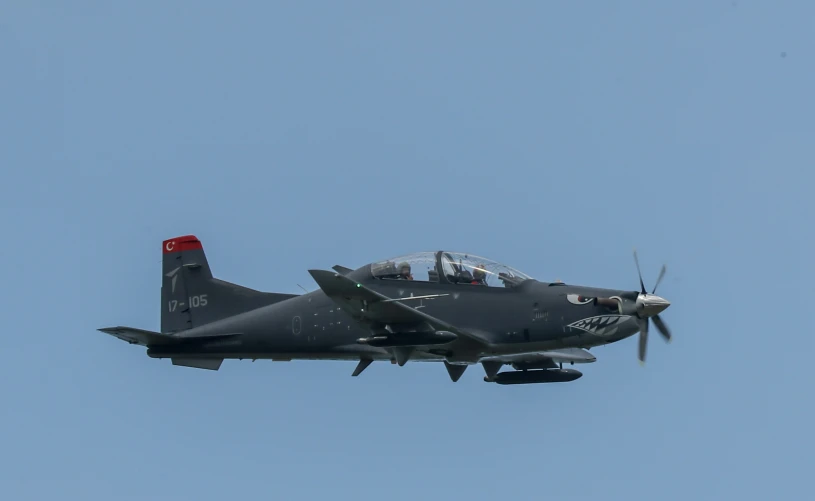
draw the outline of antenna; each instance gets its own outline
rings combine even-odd
[[[309,291],[305,289],[302,285],[298,284],[295,285],[297,285],[307,293],[309,292]]]

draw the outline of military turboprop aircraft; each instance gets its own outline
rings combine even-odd
[[[359,362],[351,376],[358,376],[374,361],[389,361],[403,367],[408,361],[442,361],[452,381],[457,382],[469,365],[481,364],[486,374],[484,381],[505,384],[568,382],[583,376],[577,369],[564,369],[562,364],[591,363],[597,359],[585,349],[623,340],[639,332],[639,360],[644,362],[650,319],[668,342],[672,336],[659,314],[671,304],[654,293],[666,270],[663,266],[653,290],[646,293],[635,250],[634,257],[640,280],[640,291],[614,290],[538,281],[517,270],[485,258],[449,251],[424,252],[367,264],[354,270],[337,265],[331,270],[308,270],[320,289],[302,294],[262,292],[213,278],[201,241],[192,234],[163,241],[163,278],[161,290],[161,333],[121,326],[98,329],[127,342],[147,347],[147,356],[171,359],[173,365],[218,370],[224,359],[319,360],[351,360]],[[499,372],[507,364],[515,370]]]

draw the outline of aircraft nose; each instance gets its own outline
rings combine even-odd
[[[656,315],[668,308],[671,303],[663,297],[651,294],[640,295],[640,303],[643,314],[648,317]]]

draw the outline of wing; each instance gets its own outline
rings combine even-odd
[[[452,343],[456,350],[476,351],[491,345],[487,339],[406,305],[396,298],[390,298],[348,278],[338,273],[321,270],[308,270],[322,291],[356,320],[375,329],[387,326],[397,331],[402,327],[414,328],[424,326],[433,331],[444,331],[454,333],[456,338]]]
[[[493,363],[508,364],[519,370],[522,369],[551,369],[558,368],[559,364],[564,363],[591,363],[596,361],[596,357],[587,350],[578,348],[562,348],[564,349],[546,351],[484,357],[480,362]]]

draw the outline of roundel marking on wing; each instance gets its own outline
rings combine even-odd
[[[571,304],[581,305],[590,303],[594,298],[589,298],[575,294],[568,294],[567,299]]]

